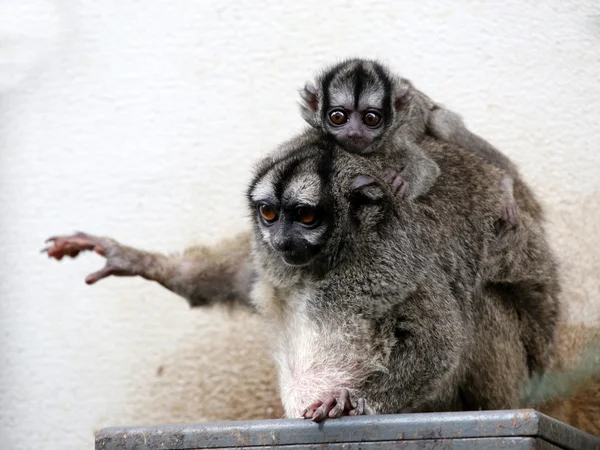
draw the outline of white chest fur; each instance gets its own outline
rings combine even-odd
[[[320,316],[315,310],[314,297],[317,293],[310,288],[292,289],[284,292],[275,289],[267,283],[261,282],[255,289],[253,295],[257,305],[263,314],[272,333],[273,356],[278,366],[281,396],[287,417],[298,417],[308,405],[329,395],[337,395],[342,387],[352,391],[360,385],[366,375],[364,357],[356,343],[357,337],[353,330],[346,328],[341,321],[314,318]]]

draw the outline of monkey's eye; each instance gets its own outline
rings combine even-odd
[[[274,222],[277,218],[277,213],[274,208],[266,204],[261,204],[258,208],[261,216],[266,222],[270,223]]]
[[[347,122],[347,117],[344,111],[337,109],[339,110],[334,110],[329,113],[329,118],[331,122],[335,125],[341,125]]]
[[[316,221],[316,212],[315,208],[307,206],[302,206],[297,209],[297,215],[298,221],[305,225],[313,225]]]
[[[375,127],[379,124],[381,120],[381,116],[377,113],[370,111],[372,112],[367,112],[363,117],[363,121],[367,126],[371,127]]]

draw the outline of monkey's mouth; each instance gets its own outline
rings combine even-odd
[[[344,141],[344,148],[348,151],[352,153],[360,154],[364,153],[367,148],[371,143],[369,140],[361,138],[349,138]]]
[[[317,251],[305,250],[299,250],[279,251],[280,256],[285,264],[290,266],[297,267],[305,266],[311,263],[316,255]]]

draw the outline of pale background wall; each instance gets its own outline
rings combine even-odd
[[[100,257],[90,255],[58,264],[38,254],[46,236],[80,230],[109,235],[131,245],[161,251],[180,250],[192,241],[212,241],[244,227],[243,192],[252,162],[303,126],[296,107],[296,89],[324,63],[349,55],[382,57],[433,97],[464,114],[468,124],[512,156],[547,206],[551,236],[563,264],[573,318],[593,323],[600,317],[599,262],[600,229],[600,9],[595,1],[391,1],[381,2],[322,1],[284,2],[280,1],[4,0],[0,4],[0,382],[0,447],[5,448],[92,448],[93,431],[108,425],[276,416],[280,411],[257,323],[242,314],[231,318],[219,311],[191,311],[184,302],[158,286],[135,279],[110,279],[90,288],[83,283],[84,276],[102,265]]]

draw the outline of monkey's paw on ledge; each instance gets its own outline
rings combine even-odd
[[[318,424],[310,420],[292,419],[165,425],[142,427],[115,427],[102,429],[97,433],[95,446],[96,450],[129,450],[158,449],[185,450],[208,448],[285,448],[289,449],[310,448],[356,448],[379,449],[383,448],[420,449],[448,448],[457,449],[485,449],[500,448],[523,449],[566,449],[575,450],[600,449],[600,439],[530,409],[514,410],[360,416],[326,420]]]

